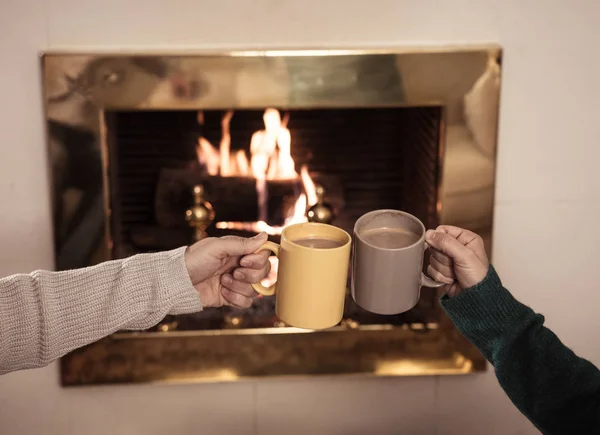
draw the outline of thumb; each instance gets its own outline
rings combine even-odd
[[[429,230],[426,234],[426,242],[433,248],[445,254],[455,261],[460,262],[466,261],[471,253],[472,252],[455,238],[446,233],[438,231]]]
[[[242,256],[254,253],[266,242],[268,238],[267,234],[263,232],[251,238],[247,238],[234,236],[226,236],[220,239],[221,241],[221,253],[227,256]]]

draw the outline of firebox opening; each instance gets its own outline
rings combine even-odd
[[[303,110],[291,109],[172,111],[105,111],[110,201],[110,233],[113,259],[140,253],[171,249],[193,243],[195,233],[186,219],[186,212],[194,203],[194,186],[203,186],[205,200],[214,207],[214,219],[205,232],[210,236],[233,234],[248,236],[264,230],[276,242],[283,226],[308,219],[307,210],[321,199],[334,214],[332,224],[351,232],[356,218],[370,210],[388,208],[405,210],[419,217],[429,229],[438,224],[437,212],[441,134],[443,111],[441,107],[412,107],[408,108],[360,108]],[[242,311],[226,308],[166,320],[160,328],[167,324],[183,330],[268,327],[280,325],[274,315],[274,298],[261,296],[250,310]],[[356,325],[394,325],[436,322],[435,291],[424,289],[419,304],[410,312],[395,316],[374,315],[357,307],[348,295],[344,318]]]

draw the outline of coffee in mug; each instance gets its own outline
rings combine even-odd
[[[407,229],[401,228],[375,228],[364,231],[362,235],[364,241],[380,248],[391,249],[398,249],[413,245],[415,243],[419,240],[419,235]]]
[[[354,229],[354,239],[352,257],[352,266],[351,289],[353,299],[359,306],[373,313],[388,315],[397,314],[410,310],[417,304],[422,286],[437,288],[445,284],[433,280],[422,273],[425,247],[425,227],[419,219],[407,213],[396,210],[377,210],[364,215],[357,220]]]
[[[268,241],[261,249],[271,250],[279,259],[277,282],[270,287],[266,287],[259,283],[251,285],[257,292],[266,296],[276,294],[276,316],[288,325],[308,329],[324,329],[337,325],[342,319],[345,299],[351,244],[351,236],[339,228],[329,225],[317,223],[300,223],[285,228],[282,233],[280,245]]]
[[[298,245],[303,246],[310,248],[321,249],[329,249],[341,247],[344,243],[337,240],[309,237],[310,238],[305,238],[294,240],[293,242]]]

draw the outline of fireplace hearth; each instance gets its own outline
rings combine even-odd
[[[43,61],[50,158],[52,164],[56,262],[60,271],[141,253],[177,248],[204,236],[252,235],[265,230],[275,242],[285,225],[317,218],[309,210],[325,210],[318,216],[350,232],[357,217],[373,209],[394,208],[415,214],[431,229],[442,223],[464,226],[491,240],[501,50],[495,47],[403,52],[284,52],[211,54],[178,56],[45,54]],[[457,374],[485,369],[484,359],[460,337],[441,312],[435,289],[424,289],[417,307],[397,316],[381,316],[363,311],[348,296],[342,323],[330,331],[312,332],[287,327],[276,318],[273,297],[259,297],[250,311],[224,308],[186,316],[170,316],[150,331],[120,333],[63,357],[61,366],[63,385],[158,381],[218,381],[267,376],[362,374],[366,375]]]

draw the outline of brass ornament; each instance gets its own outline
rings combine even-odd
[[[317,203],[310,207],[307,213],[307,217],[309,222],[329,224],[333,221],[334,217],[333,211],[331,206],[324,202],[324,197],[325,191],[323,187],[319,185],[320,186],[316,186]]]
[[[202,185],[195,185],[193,189],[194,201],[193,206],[186,211],[186,220],[191,227],[194,228],[194,241],[199,241],[207,237],[206,229],[212,224],[215,218],[215,212],[213,207],[209,202],[205,200],[204,193],[204,189]]]

